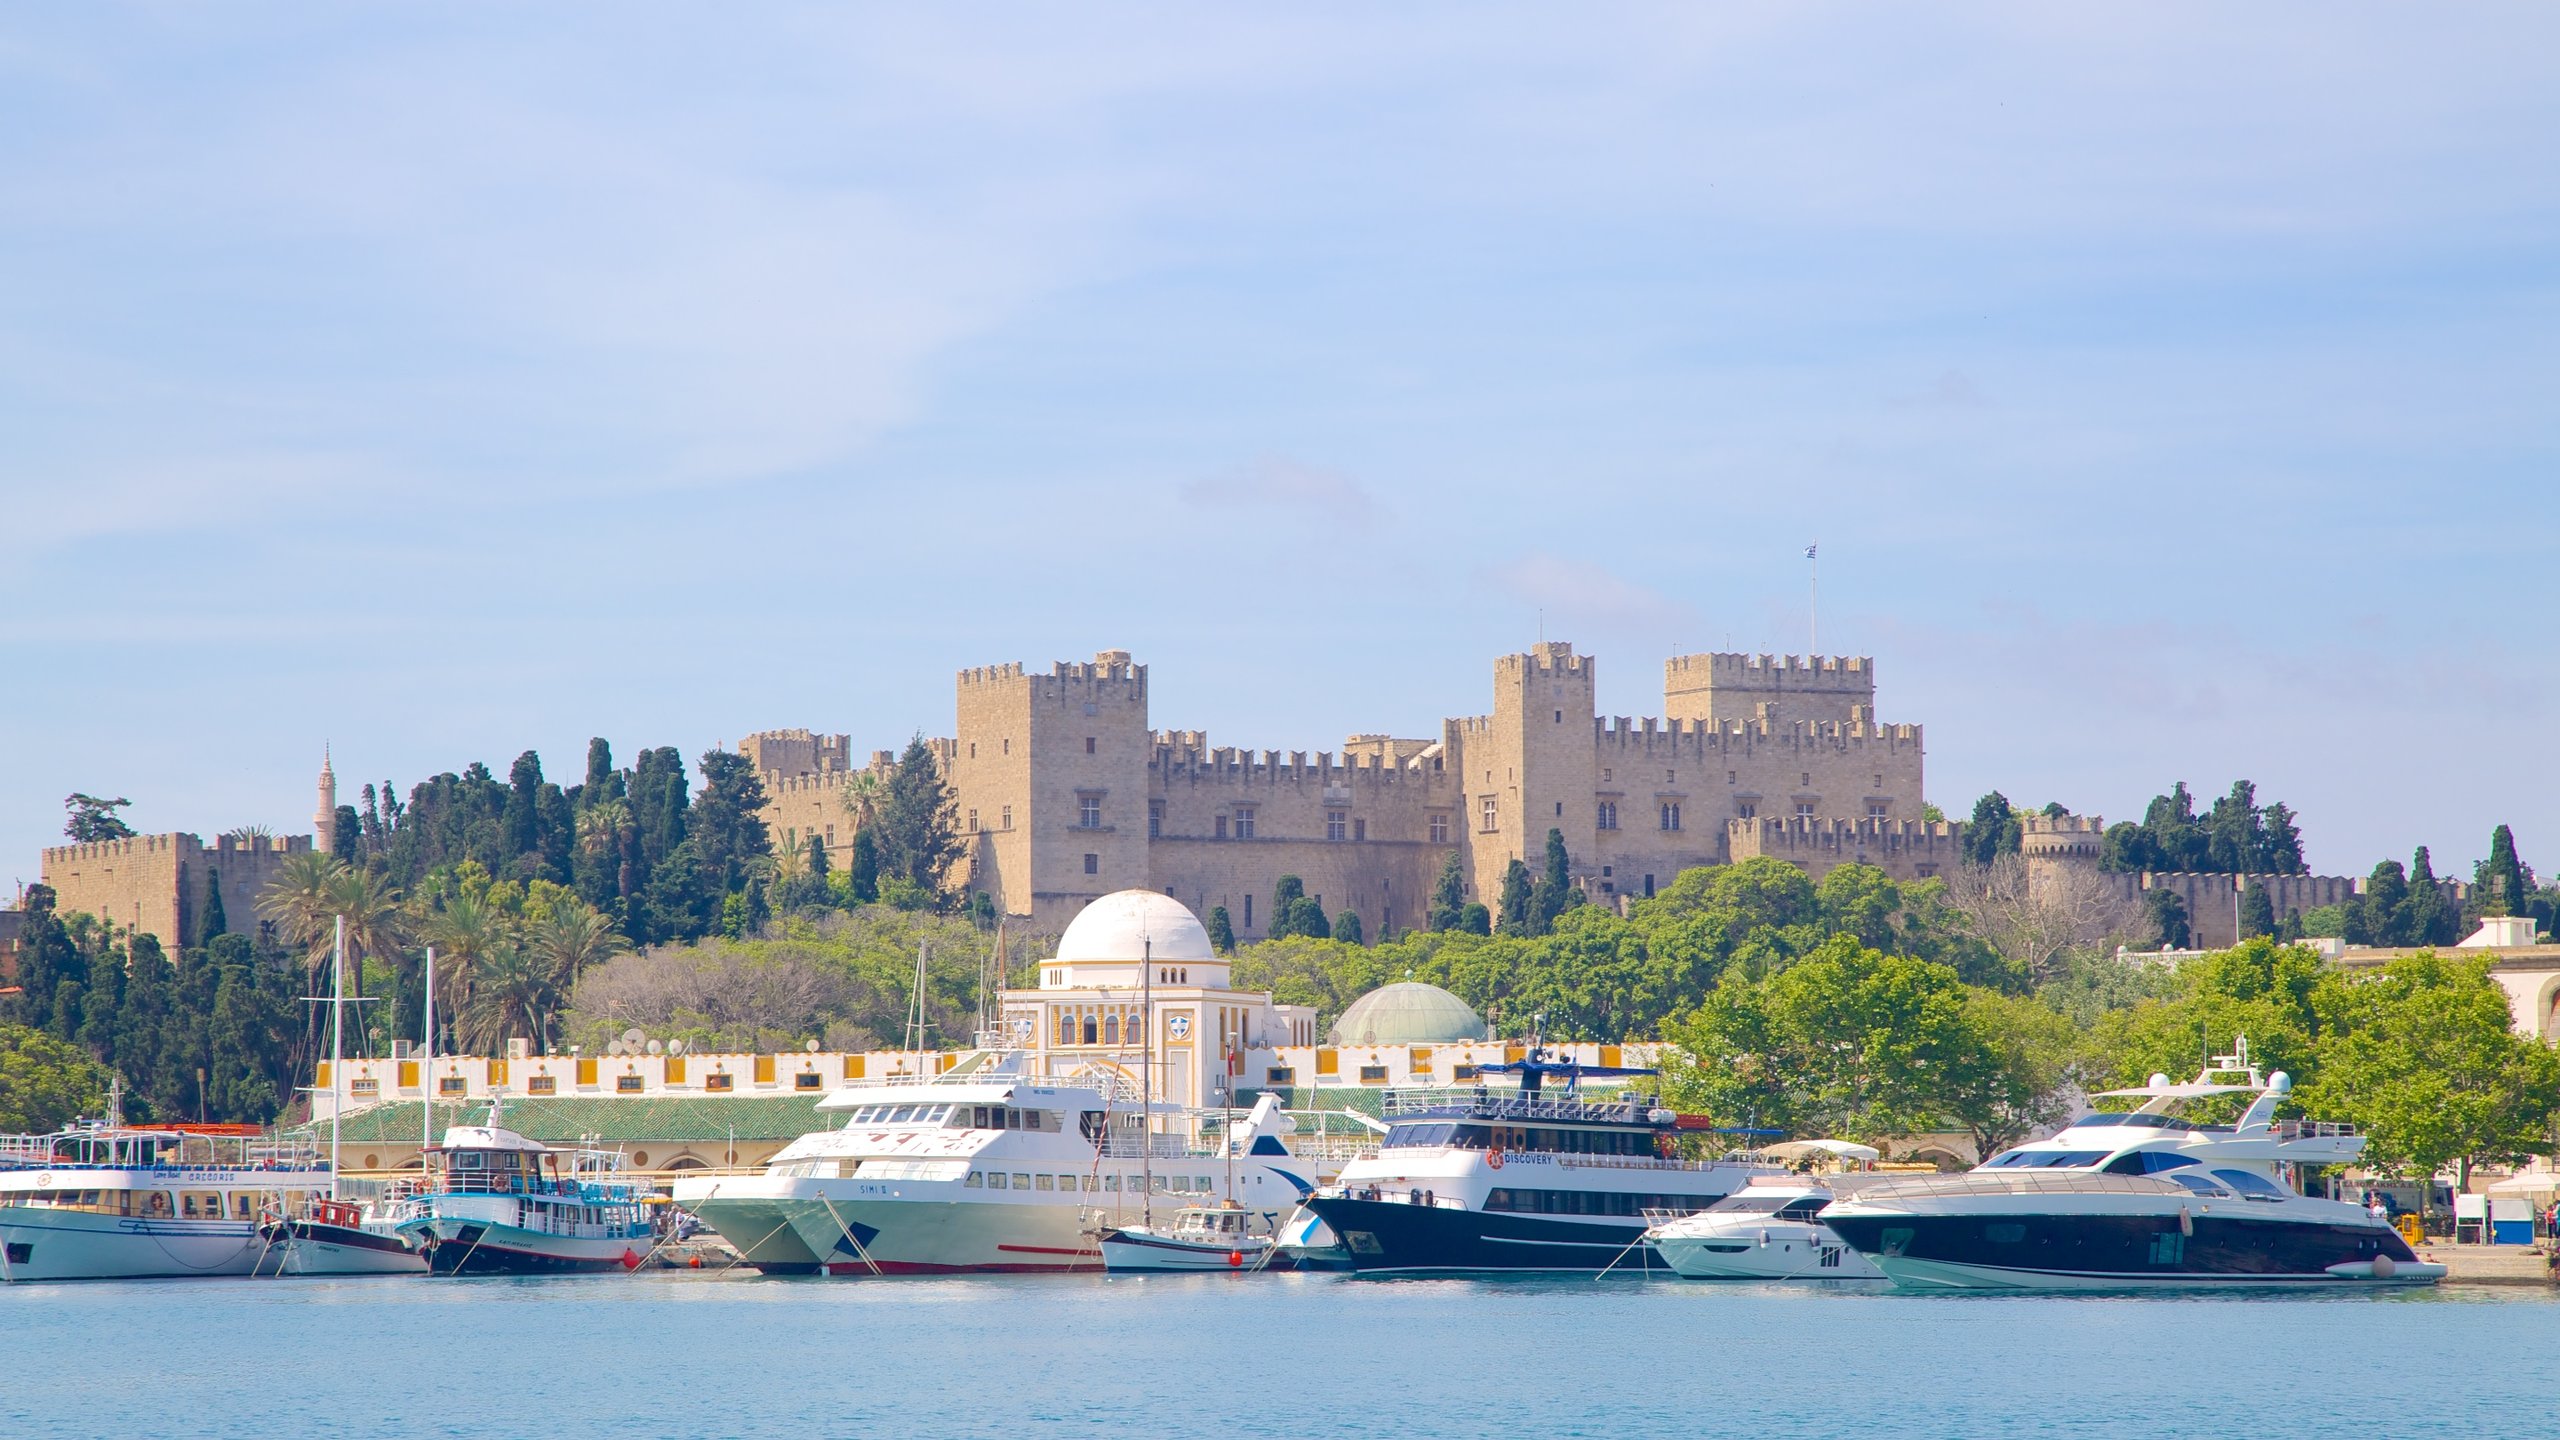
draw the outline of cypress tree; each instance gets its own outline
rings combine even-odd
[[[1482,936],[1489,936],[1492,928],[1492,917],[1489,908],[1480,902],[1470,902],[1463,908],[1458,923],[1454,928],[1461,932]]]
[[[1543,873],[1534,885],[1531,901],[1531,919],[1532,933],[1544,935],[1551,930],[1554,920],[1568,907],[1571,890],[1569,875],[1569,858],[1560,829],[1551,828],[1546,838]]]
[[[198,940],[198,945],[205,945],[227,932],[227,916],[221,891],[219,872],[209,870],[207,877],[207,893]]]
[[[2459,923],[2458,916],[2446,902],[2433,871],[2428,847],[2420,846],[2414,853],[2398,928],[2403,944],[2424,946],[2451,943]]]
[[[807,871],[810,876],[822,880],[828,875],[830,863],[827,850],[821,833],[813,830],[807,840]]]
[[[2502,823],[2495,827],[2488,857],[2478,877],[2484,915],[2525,915],[2530,913],[2530,892],[2510,827]]]
[[[1365,944],[1362,919],[1356,910],[1344,910],[1332,920],[1331,938],[1354,945]]]
[[[1287,913],[1287,929],[1289,934],[1321,939],[1330,938],[1331,927],[1320,902],[1315,898],[1302,896],[1290,902]]]
[[[2182,950],[2188,946],[2191,936],[2188,911],[2183,899],[2174,891],[2163,887],[2145,891],[2145,910],[2155,945]]]
[[[869,826],[856,831],[851,842],[851,851],[848,868],[848,887],[852,901],[858,905],[874,904],[878,899],[879,861],[876,841]]]
[[[1235,937],[1229,913],[1224,905],[1212,907],[1206,926],[1207,932],[1214,949],[1221,954],[1233,954],[1235,950]]]
[[[1460,852],[1453,849],[1446,858],[1434,888],[1427,914],[1427,927],[1434,931],[1447,931],[1459,928],[1465,905],[1465,882]]]
[[[1509,861],[1500,893],[1499,903],[1501,932],[1507,935],[1527,935],[1532,933],[1534,885],[1529,871],[1524,862],[1516,857]]]
[[[1297,915],[1296,903],[1304,898],[1305,893],[1302,879],[1295,875],[1282,875],[1275,884],[1274,899],[1266,929],[1267,939],[1280,939],[1299,932],[1296,928]]]
[[[2277,923],[2271,898],[2261,883],[2253,878],[2247,882],[2240,898],[2238,920],[2238,938],[2242,940],[2277,934]]]
[[[353,805],[336,806],[331,852],[341,863],[353,866],[360,864],[363,846],[361,818]]]

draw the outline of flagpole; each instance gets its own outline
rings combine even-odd
[[[1805,552],[1809,565],[1810,587],[1809,613],[1809,661],[1820,654],[1818,635],[1818,544],[1809,544]]]

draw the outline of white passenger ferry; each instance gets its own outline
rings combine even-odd
[[[831,1093],[817,1108],[846,1117],[841,1125],[805,1135],[777,1154],[761,1175],[688,1177],[675,1182],[674,1197],[767,1273],[872,1276],[973,1271],[1099,1271],[1099,1231],[1196,1205],[1233,1205],[1275,1226],[1317,1182],[1311,1163],[1288,1155],[1279,1139],[1290,1127],[1275,1098],[1265,1097],[1219,1142],[1231,1155],[1192,1138],[1196,1116],[1157,1105],[1153,1118],[1113,1075],[1045,1081],[1015,1075],[1019,1053],[983,1051],[965,1056],[948,1074],[920,1083],[854,1085]]]
[[[268,1142],[253,1126],[127,1126],[108,1124],[0,1140],[0,1282],[247,1275],[274,1268],[279,1256],[260,1226],[269,1217],[306,1215],[330,1193],[331,1172],[310,1148]]]

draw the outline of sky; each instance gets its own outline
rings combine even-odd
[[[1882,718],[1926,725],[1928,798],[1960,814],[1984,791],[2125,819],[2176,780],[2207,796],[2244,777],[2300,812],[2313,868],[2355,874],[2422,844],[2463,875],[2506,821],[2529,861],[2560,871],[2553,646],[2560,397],[2560,9],[2527,5],[1098,5],[1063,7],[16,5],[0,15],[0,876],[32,883],[71,790],[127,797],[138,829],[306,831],[324,744],[347,792],[539,750],[555,778],[575,778],[589,737],[696,752],[766,727],[850,732],[865,750],[950,730],[957,668],[1128,649],[1151,668],[1154,722],[1257,748],[1327,750],[1355,730],[1422,735],[1489,706],[1491,659],[1547,637],[1597,655],[1604,712],[1659,714],[1662,658],[1707,648],[1873,655]]]

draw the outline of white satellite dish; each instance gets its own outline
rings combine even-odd
[[[671,1055],[682,1055],[685,1051],[685,1043],[680,1040],[669,1040],[666,1045],[667,1053]]]
[[[626,1044],[633,1047],[641,1046],[645,1038],[644,1032],[639,1027],[633,1027],[626,1030],[621,1037]]]
[[[649,1040],[646,1045],[647,1053],[652,1056],[660,1055],[664,1048],[660,1042],[655,1040]]]

